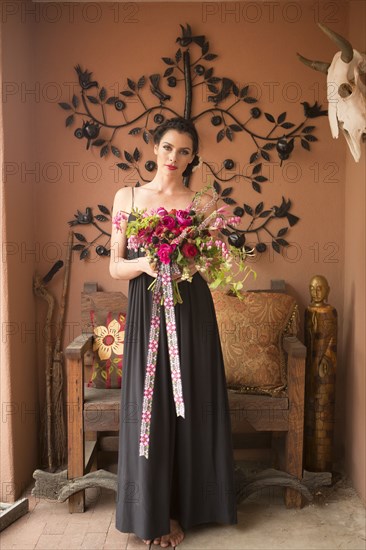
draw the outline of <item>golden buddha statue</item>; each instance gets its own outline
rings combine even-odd
[[[321,275],[316,275],[311,279],[309,287],[311,302],[305,312],[305,344],[307,348],[305,401],[305,439],[304,444],[305,448],[304,467],[310,471],[332,471],[332,452],[334,425],[335,378],[336,368],[337,338],[337,310],[327,303],[330,287],[325,277]]]

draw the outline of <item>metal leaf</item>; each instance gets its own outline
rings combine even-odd
[[[215,94],[217,94],[219,90],[218,89],[217,87],[212,84],[208,84],[208,87],[209,91]]]
[[[205,71],[204,78],[207,80],[211,78],[213,73],[213,68],[209,68],[206,72]]]
[[[165,77],[167,77],[171,75],[174,71],[174,67],[170,67],[166,69],[163,75]]]
[[[144,140],[146,144],[148,144],[150,140],[150,137],[147,131],[145,130],[144,129],[143,136],[143,140]]]
[[[280,229],[277,234],[277,237],[281,237],[285,235],[288,231],[288,227],[283,227],[285,228]]]
[[[72,103],[75,109],[76,108],[77,108],[79,104],[79,100],[77,96],[74,94],[72,98]]]
[[[129,170],[131,167],[127,164],[123,163],[119,163],[118,162],[117,167],[123,170]]]
[[[108,145],[104,145],[101,149],[100,152],[100,156],[101,158],[107,155],[109,151],[109,147]]]
[[[222,228],[220,232],[225,236],[227,237],[231,234],[230,230],[226,229],[227,228]]]
[[[98,98],[97,98],[93,96],[87,95],[87,97],[90,102],[90,103],[95,104],[99,104],[99,102]]]
[[[105,222],[109,220],[108,219],[106,216],[98,214],[98,215],[95,216],[96,219],[101,222]]]
[[[138,149],[136,147],[133,153],[133,157],[136,162],[138,162],[140,158],[140,153]]]
[[[175,65],[175,61],[172,59],[168,57],[163,57],[162,60],[168,65]]]
[[[214,179],[213,186],[214,188],[219,195],[221,192],[221,185],[215,180]]]
[[[245,204],[243,205],[246,212],[248,214],[252,216],[253,214],[253,209],[247,204]]]
[[[296,125],[290,122],[284,122],[281,126],[282,128],[289,129],[295,126]]]
[[[62,102],[60,102],[58,103],[61,108],[65,110],[71,110],[72,108],[68,103]]]
[[[203,58],[204,60],[209,61],[210,61],[216,58],[217,56],[218,55],[214,54],[208,53],[210,54],[206,54]]]
[[[176,53],[175,56],[176,63],[178,64],[182,57],[182,52],[180,48],[179,48]]]
[[[73,124],[74,120],[74,115],[72,115],[74,114],[70,115],[66,118],[65,125],[67,127]]]
[[[103,213],[109,215],[110,215],[110,211],[106,206],[102,205],[98,205],[99,210]]]
[[[308,142],[304,139],[301,139],[301,144],[303,148],[309,151],[310,151],[310,146]]]
[[[264,205],[264,204],[265,203],[261,202],[256,206],[255,211],[255,215],[257,215],[257,216],[262,212]]]
[[[225,134],[225,130],[223,129],[221,129],[218,133],[216,137],[217,143],[219,143],[224,138]]]
[[[233,189],[233,187],[228,187],[223,190],[221,195],[222,197],[230,195]]]
[[[130,97],[135,95],[132,91],[126,90],[121,92],[120,93],[120,94],[126,97]]]
[[[136,83],[132,80],[128,78],[127,79],[127,83],[129,87],[132,91],[135,91],[136,89]]]
[[[309,134],[305,135],[304,138],[308,141],[313,142],[318,141],[318,138],[316,136]]]
[[[266,161],[270,161],[270,156],[266,151],[262,150],[261,151],[261,155]]]
[[[262,163],[259,163],[253,167],[253,169],[252,174],[256,174],[260,172],[262,167]]]
[[[106,101],[106,103],[110,105],[115,103],[115,102],[120,99],[119,98],[115,96],[113,96],[109,97]]]
[[[243,131],[242,127],[236,124],[231,124],[229,128],[235,132],[239,132]]]
[[[281,124],[285,121],[287,114],[288,113],[284,112],[280,114],[277,119],[277,124]]]
[[[275,148],[276,144],[272,142],[270,142],[266,144],[263,147],[264,150],[273,150],[271,149]]]
[[[315,126],[306,126],[308,127],[304,127],[302,130],[302,132],[307,134],[308,133],[312,132],[315,128]]]
[[[112,145],[111,148],[111,150],[113,154],[114,155],[119,158],[120,158],[121,154],[119,149],[116,147]]]
[[[288,213],[287,216],[286,216],[290,226],[292,227],[293,226],[299,221],[299,218],[296,216],[292,214]]]
[[[97,140],[93,141],[91,145],[94,146],[98,147],[103,145],[105,142],[105,140],[103,139],[95,139]]]
[[[277,243],[282,246],[287,247],[285,246],[289,246],[289,244],[285,239],[277,238]]]
[[[89,255],[89,250],[90,249],[86,248],[81,252],[80,256],[80,260],[82,260],[88,257]]]
[[[258,182],[252,181],[252,184],[253,190],[259,193],[261,193],[261,187]]]
[[[207,43],[206,41],[202,47],[202,54],[203,56],[207,54],[209,49],[209,43],[207,40]]]
[[[280,253],[280,248],[279,244],[275,241],[273,239],[272,244],[272,248],[278,253]]]
[[[233,84],[232,89],[233,93],[237,98],[239,95],[239,89],[237,85],[235,84]]]
[[[72,249],[72,250],[77,251],[83,250],[85,247],[86,246],[81,244],[77,244],[73,246]]]
[[[268,178],[265,177],[261,175],[259,175],[254,178],[255,180],[255,181],[259,182],[263,182],[268,181]]]
[[[140,133],[142,129],[143,128],[137,127],[134,128],[129,131],[130,136],[131,135],[136,135]]]
[[[227,126],[226,131],[226,137],[230,140],[228,141],[233,141],[233,134],[229,126],[228,128]]]
[[[269,122],[275,123],[275,120],[273,116],[269,113],[265,113],[264,112],[265,116]]]
[[[223,197],[223,202],[224,202],[229,205],[237,204],[235,200],[231,198],[227,197],[225,197],[224,199]]]
[[[248,96],[249,97],[244,97],[243,100],[244,102],[252,104],[252,103],[256,103],[258,100],[255,98]]]
[[[79,233],[74,233],[75,238],[80,241],[83,242],[87,242],[85,237],[83,237],[85,236]]]
[[[127,162],[132,163],[133,163],[133,158],[131,154],[129,152],[125,151],[124,152],[124,156]]]
[[[249,90],[249,86],[247,86],[243,87],[240,91],[240,97],[243,98],[246,96],[247,96]]]
[[[255,162],[259,157],[259,154],[260,153],[256,152],[254,153],[250,156],[249,163],[251,164]]]
[[[103,87],[100,89],[99,96],[101,102],[102,100],[102,102],[106,99],[107,93],[105,87]]]
[[[139,89],[141,89],[144,85],[146,81],[145,76],[143,76],[138,80],[137,87]]]

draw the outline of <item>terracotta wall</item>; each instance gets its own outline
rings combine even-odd
[[[345,222],[345,252],[344,279],[344,314],[342,338],[343,344],[343,378],[344,382],[343,391],[339,393],[339,400],[344,400],[344,413],[341,431],[344,436],[345,455],[347,471],[364,502],[366,502],[366,441],[365,420],[366,416],[365,399],[366,377],[365,379],[366,364],[365,319],[366,315],[365,302],[365,288],[366,272],[365,265],[366,251],[365,236],[366,232],[365,221],[366,199],[365,192],[366,154],[357,166],[353,161],[352,157],[347,152],[346,163]],[[350,3],[349,22],[350,35],[354,41],[354,47],[361,51],[366,51],[366,40],[363,22],[366,18],[366,5],[363,1]]]
[[[19,191],[27,194],[23,231],[36,245],[38,253],[27,259],[26,269],[18,256],[9,263],[10,294],[21,299],[12,306],[11,315],[18,320],[36,311],[36,323],[44,322],[45,307],[33,299],[30,282],[35,269],[44,275],[58,258],[64,259],[68,232],[68,222],[78,210],[103,204],[111,208],[114,194],[119,187],[134,184],[137,176],[115,169],[117,159],[111,155],[101,160],[97,149],[85,150],[86,141],[73,138],[74,127],[65,129],[65,117],[71,113],[60,109],[58,101],[70,102],[73,94],[79,91],[74,66],[79,63],[113,96],[126,87],[126,77],[135,79],[162,71],[167,67],[160,58],[174,56],[181,24],[190,23],[196,33],[205,34],[218,58],[211,63],[217,76],[230,76],[240,86],[251,84],[251,93],[260,96],[259,108],[276,116],[285,111],[294,123],[302,121],[302,102],[326,104],[325,76],[301,65],[295,56],[298,51],[311,58],[331,59],[337,48],[315,25],[318,18],[342,34],[348,35],[348,3],[336,1],[331,3],[288,2],[278,3],[202,3],[40,4],[35,8],[29,1],[22,4],[39,11],[8,14],[3,27],[7,39],[4,55],[4,76],[10,74],[20,88],[9,97],[9,119],[5,128],[8,145],[7,159],[18,163],[19,175],[9,176],[5,189],[9,217],[6,229],[11,236],[11,222],[17,214]],[[272,181],[264,184],[261,196],[242,180],[234,183],[235,198],[252,206],[263,200],[267,208],[280,203],[283,196],[292,200],[292,211],[301,221],[287,234],[292,246],[279,255],[270,250],[253,262],[259,278],[250,287],[267,288],[271,279],[284,278],[299,302],[302,314],[309,301],[308,284],[312,274],[321,273],[327,277],[331,288],[330,301],[338,310],[340,322],[339,334],[343,336],[345,264],[345,215],[352,219],[345,208],[345,191],[352,162],[346,160],[346,146],[343,139],[332,141],[326,117],[315,119],[317,143],[311,144],[311,153],[298,147],[288,163],[265,163],[264,172]],[[107,260],[94,256],[90,262],[81,261],[74,254],[64,341],[68,343],[78,331],[80,322],[79,305],[83,282],[97,280],[104,289],[127,289],[127,284],[110,279]],[[197,122],[203,158],[218,167],[224,158],[234,158],[240,171],[245,171],[254,146],[245,135],[236,135],[233,143],[216,143],[214,130],[207,115]],[[27,344],[32,350],[20,345],[15,336],[9,340],[9,353],[19,353],[22,359],[13,378],[15,387],[22,387],[23,363],[28,358],[28,371],[33,380],[38,376],[39,393],[43,393],[44,377],[37,364],[42,365],[42,341]],[[152,149],[140,139],[120,132],[115,140],[121,150],[141,149],[143,162],[153,158]],[[338,458],[343,454],[344,428],[342,406],[344,391],[340,385],[338,399],[336,450]],[[193,114],[212,107],[201,87],[196,87]],[[28,479],[36,464],[36,436],[29,430],[32,453],[26,467]],[[175,97],[169,106],[183,113],[181,85],[174,89],[164,88]],[[57,298],[61,295],[62,277],[60,272],[48,286]],[[197,190],[207,179],[207,171],[196,172],[191,188]],[[339,376],[341,381],[346,367],[340,337]],[[263,116],[251,125],[260,133],[268,128]],[[140,107],[136,102],[128,101],[128,117],[138,114]],[[146,88],[142,94],[148,106],[157,104]],[[122,120],[121,113],[107,113],[110,123]],[[26,125],[20,148],[17,130],[20,124]],[[354,255],[349,272],[355,272],[360,258]],[[37,161],[37,171],[32,175],[25,171]],[[244,106],[241,117],[244,121],[251,105]],[[22,468],[14,457],[14,470],[17,474]],[[14,27],[21,36],[20,42],[12,31]],[[26,237],[13,234],[18,243]],[[27,90],[33,86],[34,93],[26,94],[22,87]],[[352,16],[358,18],[356,2]],[[85,230],[87,236],[96,236],[91,230]],[[26,46],[24,41],[29,33],[31,38]]]
[[[37,239],[35,227],[37,218],[37,201],[35,184],[32,177],[26,178],[22,176],[21,167],[31,170],[35,164],[37,156],[35,145],[34,114],[34,102],[25,94],[26,86],[32,86],[35,79],[33,50],[29,46],[34,39],[34,29],[31,23],[22,24],[14,18],[9,17],[6,22],[2,17],[1,34],[1,45],[2,117],[3,157],[1,165],[2,173],[2,236],[1,333],[1,480],[0,501],[10,501],[17,498],[30,482],[32,469],[38,464],[38,403],[41,396],[38,392],[38,367],[42,364],[37,362],[36,311],[36,301],[32,292],[32,278],[39,260],[36,253]]]

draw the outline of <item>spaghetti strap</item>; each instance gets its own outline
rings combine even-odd
[[[132,200],[131,211],[134,207],[134,188],[133,186],[131,187],[132,193]]]

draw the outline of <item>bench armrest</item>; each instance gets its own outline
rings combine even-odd
[[[85,352],[92,348],[93,334],[89,333],[85,333],[78,336],[66,347],[65,354],[66,359],[80,359],[84,356]]]

